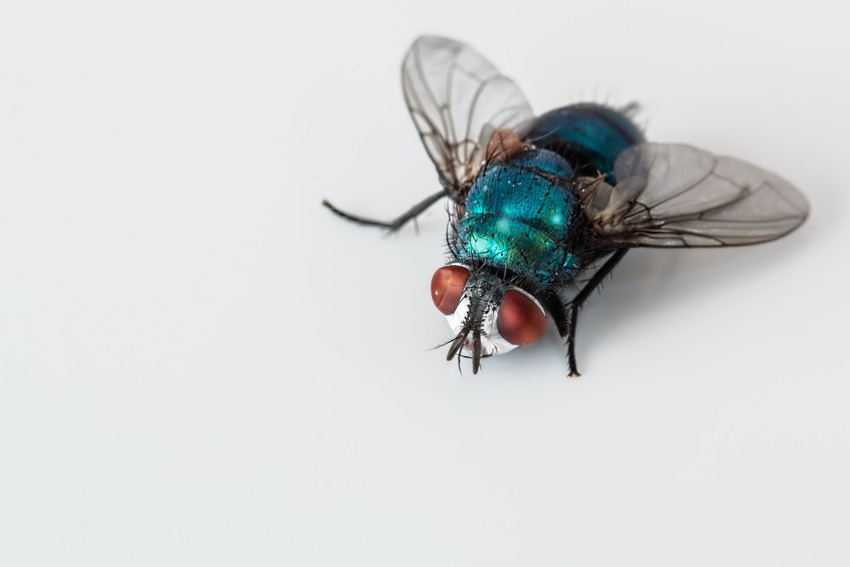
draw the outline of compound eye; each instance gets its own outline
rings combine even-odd
[[[498,330],[502,337],[510,343],[518,346],[532,343],[539,339],[544,333],[546,328],[546,317],[544,312],[537,303],[523,293],[515,290],[510,290],[505,293],[499,309],[497,321]]]
[[[431,297],[437,309],[445,315],[450,315],[454,313],[460,303],[463,291],[469,276],[469,272],[465,267],[454,265],[450,265],[438,269],[434,274],[431,281]]]

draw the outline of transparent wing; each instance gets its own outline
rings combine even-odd
[[[597,183],[586,207],[586,211],[596,231],[612,242],[632,246],[669,247],[692,247],[754,244],[779,238],[798,227],[808,216],[808,204],[804,196],[787,181],[775,174],[738,159],[714,156],[708,152],[686,145],[644,143],[629,148],[620,155],[615,163],[616,187]]]
[[[405,99],[414,122],[429,155],[437,168],[443,184],[450,196],[457,200],[462,190],[471,183],[483,159],[490,135],[498,128],[514,128],[533,117],[530,106],[514,82],[498,72],[495,67],[467,45],[447,38],[426,36],[418,38],[407,53],[402,66],[402,81]]]

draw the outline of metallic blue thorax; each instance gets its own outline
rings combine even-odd
[[[564,182],[573,174],[570,165],[555,153],[545,150],[534,150],[519,155],[507,163],[495,163],[490,165],[477,177],[466,199],[465,213],[458,224],[458,260],[463,261],[478,260],[490,265],[504,267],[516,274],[522,275],[543,286],[571,277],[578,268],[574,255],[562,245],[569,232],[571,218],[579,201]]]
[[[579,251],[574,249],[577,240],[569,235],[580,219],[580,204],[574,183],[576,176],[596,177],[600,173],[606,175],[606,183],[615,184],[613,165],[618,155],[626,148],[643,140],[640,131],[625,115],[607,107],[593,104],[580,104],[555,110],[538,117],[526,137],[537,149],[520,153],[507,161],[489,164],[476,178],[466,198],[464,213],[457,225],[457,239],[453,248],[456,259],[465,263],[483,263],[499,270],[505,269],[543,288],[572,278],[582,267]]]

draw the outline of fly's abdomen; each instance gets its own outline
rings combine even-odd
[[[466,199],[465,213],[458,223],[455,254],[460,261],[477,261],[523,275],[542,287],[573,276],[579,267],[577,257],[563,245],[571,227],[571,219],[579,200],[567,187],[566,181],[572,174],[568,164],[556,154],[546,151],[533,151],[519,155],[508,163],[490,164],[475,181]]]
[[[537,118],[527,137],[537,147],[554,151],[569,161],[578,175],[595,177],[599,172],[607,175],[609,184],[615,184],[613,164],[619,154],[627,148],[644,140],[642,133],[634,123],[621,112],[606,106],[590,103],[584,103],[565,107],[548,112]]]

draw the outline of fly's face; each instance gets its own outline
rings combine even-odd
[[[465,349],[472,359],[473,373],[477,373],[481,358],[507,352],[519,346],[533,343],[544,334],[546,327],[546,314],[540,303],[532,296],[520,288],[506,284],[494,276],[476,271],[464,264],[452,264],[438,269],[432,278],[431,285],[432,300],[439,311],[445,315],[455,335],[447,356],[449,360],[456,356],[461,357],[461,350]]]

